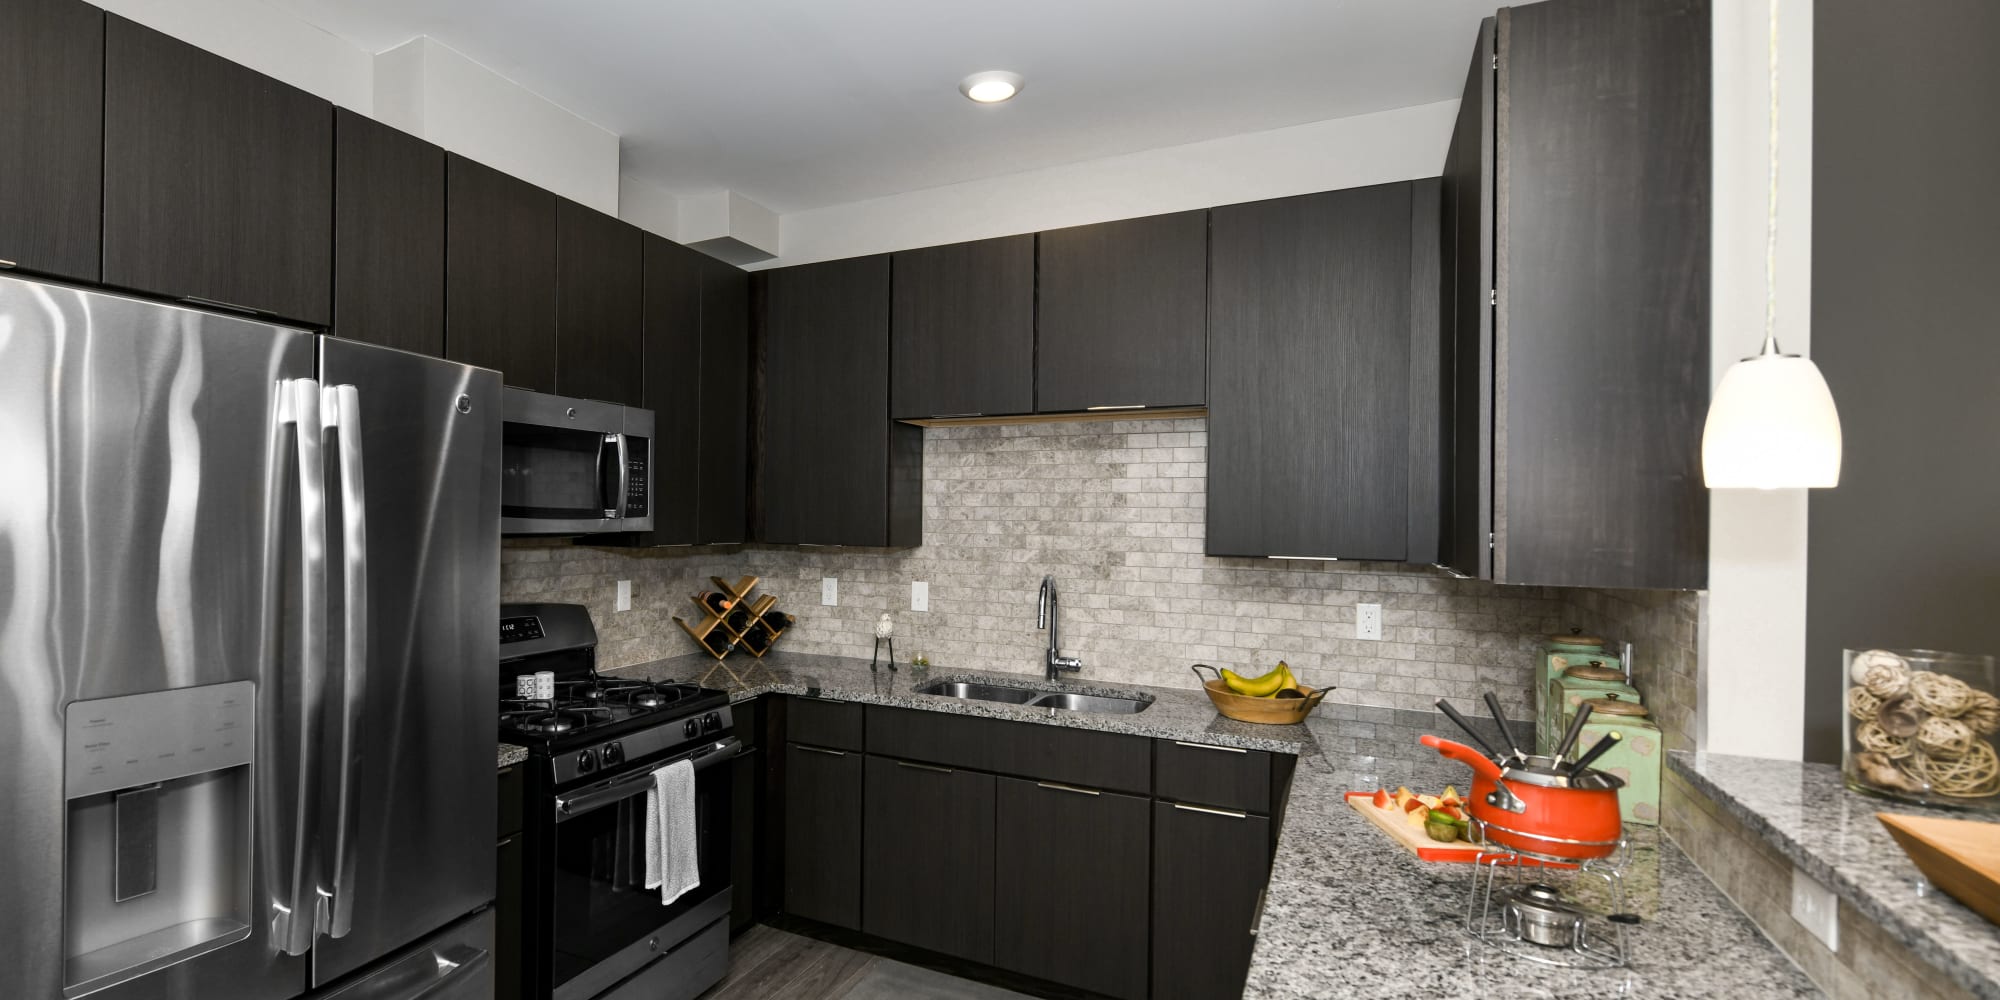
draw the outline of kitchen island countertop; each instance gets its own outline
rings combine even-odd
[[[874,670],[864,659],[774,651],[761,661],[730,660],[745,682],[736,685],[718,671],[708,683],[730,691],[733,702],[780,693],[1005,719],[1295,754],[1299,759],[1282,824],[1245,998],[1399,998],[1430,995],[1506,998],[1632,996],[1682,999],[1815,997],[1820,993],[1674,845],[1646,829],[1629,877],[1631,905],[1645,920],[1630,937],[1634,958],[1627,970],[1581,971],[1551,968],[1503,955],[1486,956],[1460,929],[1471,873],[1462,865],[1420,862],[1396,846],[1342,801],[1345,790],[1401,785],[1432,792],[1449,783],[1469,788],[1470,772],[1416,743],[1422,733],[1444,731],[1442,716],[1327,703],[1302,726],[1260,726],[1221,718],[1201,690],[1068,682],[1061,689],[1138,693],[1155,698],[1145,711],[1130,715],[1069,712],[917,694],[911,689],[930,681],[976,677],[1051,689],[1033,675],[993,675],[943,669]],[[714,662],[703,654],[693,654],[609,671],[607,675],[696,681]]]
[[[1674,750],[1667,766],[1790,861],[1834,892],[1867,919],[1977,997],[2000,1000],[2000,937],[1992,923],[1929,884],[1875,816],[1879,812],[1957,819],[1991,818],[1869,797],[1845,789],[1839,766]]]

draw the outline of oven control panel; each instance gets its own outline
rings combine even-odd
[[[555,754],[552,758],[555,782],[559,784],[615,770],[630,762],[643,761],[667,751],[683,752],[705,742],[718,742],[733,731],[733,718],[729,707],[722,707],[678,720],[665,721],[649,729],[624,734],[600,744]]]
[[[500,623],[500,643],[503,644],[540,639],[546,636],[539,618],[533,616],[503,617]]]

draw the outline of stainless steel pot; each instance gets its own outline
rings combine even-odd
[[[1554,948],[1573,948],[1581,931],[1585,913],[1561,900],[1560,893],[1551,886],[1535,883],[1509,892],[1503,904],[1503,919],[1505,930],[1514,936],[1538,945]]]

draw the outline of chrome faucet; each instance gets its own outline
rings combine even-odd
[[[1037,629],[1047,629],[1049,636],[1046,657],[1046,678],[1050,681],[1057,681],[1061,673],[1080,671],[1082,664],[1079,658],[1061,656],[1059,650],[1058,606],[1059,602],[1057,586],[1052,575],[1045,575],[1041,583],[1038,605]]]

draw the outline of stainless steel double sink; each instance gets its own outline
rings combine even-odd
[[[981,701],[1020,705],[1027,707],[1113,714],[1133,714],[1144,710],[1152,704],[1151,697],[1106,695],[1047,690],[973,681],[940,681],[927,682],[912,689],[914,693]]]

